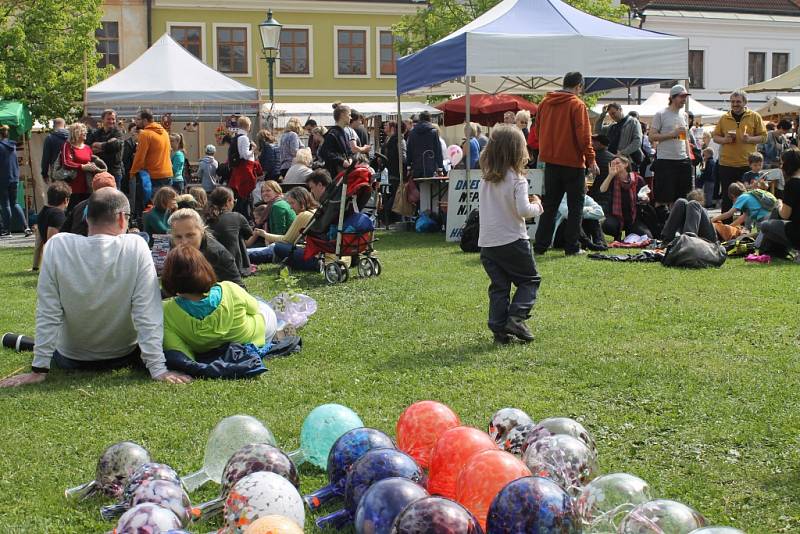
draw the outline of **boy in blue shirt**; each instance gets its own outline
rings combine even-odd
[[[762,154],[758,152],[752,152],[748,158],[748,163],[751,170],[743,174],[741,181],[748,187],[754,187],[756,182],[760,180],[762,176],[761,170],[762,171],[764,164],[764,158]]]
[[[739,227],[744,226],[749,228],[754,225],[758,227],[762,221],[769,217],[770,211],[764,207],[754,193],[747,191],[743,183],[739,182],[733,182],[728,189],[729,198],[733,201],[733,205],[731,209],[714,217],[711,221],[712,223],[725,221],[730,219],[738,213],[739,215],[730,225],[734,227]]]

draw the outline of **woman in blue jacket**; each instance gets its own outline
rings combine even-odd
[[[22,209],[17,202],[17,194],[19,179],[19,166],[16,153],[16,143],[9,139],[9,127],[5,125],[0,125],[0,217],[2,221],[2,228],[0,228],[0,237],[11,236],[12,210],[16,213],[26,228],[26,236],[31,232],[27,227],[27,223]]]

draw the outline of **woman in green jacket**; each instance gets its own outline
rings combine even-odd
[[[265,303],[256,299],[234,282],[218,282],[214,270],[198,249],[187,245],[180,245],[170,250],[165,263],[162,278],[164,292],[175,297],[163,301],[164,323],[164,336],[163,343],[165,351],[176,350],[192,358],[197,354],[209,352],[227,343],[252,344],[260,348],[270,341],[277,331],[277,319],[273,310]]]
[[[144,223],[143,230],[151,236],[150,241],[152,245],[152,235],[170,234],[170,227],[168,221],[172,212],[178,208],[176,202],[177,194],[173,188],[161,188],[156,193],[153,199],[153,207],[144,217]]]

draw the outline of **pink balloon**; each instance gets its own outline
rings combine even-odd
[[[447,155],[451,162],[453,166],[457,165],[463,159],[463,153],[462,148],[456,145],[452,145],[447,148]]]

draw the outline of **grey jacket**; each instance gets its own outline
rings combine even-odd
[[[626,116],[621,127],[620,138],[618,148],[618,152],[631,157],[638,161],[641,161],[642,132],[640,122],[632,117]],[[602,126],[607,113],[603,112],[598,118],[595,125],[596,133],[609,135],[609,131],[613,125]]]

